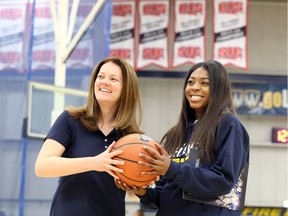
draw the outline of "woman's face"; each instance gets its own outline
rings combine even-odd
[[[96,78],[94,86],[95,87],[94,91],[97,102],[98,101],[99,105],[106,105],[113,106],[117,105],[118,102],[122,92],[123,86],[123,80],[121,68],[119,66],[112,62],[108,62],[104,64],[103,64]]]
[[[185,93],[186,98],[189,103],[191,108],[195,110],[196,116],[197,120],[198,119],[202,116],[206,109],[209,101],[210,95],[209,81],[209,77],[208,72],[201,67],[192,72],[189,78],[186,86]]]

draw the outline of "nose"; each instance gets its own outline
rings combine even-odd
[[[108,78],[104,78],[100,80],[100,84],[101,83],[105,85],[109,85],[110,83]]]
[[[196,82],[192,85],[192,89],[195,90],[199,90],[200,88],[200,86],[198,82]]]

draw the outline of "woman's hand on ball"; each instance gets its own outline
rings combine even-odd
[[[115,178],[120,178],[113,172],[123,172],[123,169],[118,168],[114,165],[124,165],[124,162],[122,161],[113,159],[113,157],[114,157],[123,153],[123,151],[121,150],[119,150],[111,152],[111,150],[115,142],[113,142],[104,152],[96,156],[94,156],[94,163],[93,161],[94,170],[101,172],[106,172]]]
[[[130,186],[124,182],[121,181],[121,180],[114,178],[115,183],[118,188],[123,190],[130,191],[131,191],[138,196],[142,196],[145,195],[147,190],[146,187],[150,186],[149,185],[140,187],[132,186]]]
[[[157,145],[158,149],[159,152],[154,151],[149,148],[148,149],[145,145],[143,148],[148,154],[152,155],[152,157],[149,156],[144,153],[140,153],[139,156],[140,157],[144,159],[144,161],[138,161],[139,164],[146,166],[154,170],[155,171],[147,172],[143,172],[140,174],[151,175],[156,175],[154,174],[161,175],[165,175],[170,165],[171,161],[171,159],[169,155],[166,151],[161,145]]]

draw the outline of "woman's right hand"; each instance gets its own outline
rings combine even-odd
[[[119,150],[111,152],[113,146],[115,142],[112,143],[105,151],[100,154],[95,156],[72,158],[61,157],[65,150],[64,146],[58,142],[52,139],[46,139],[40,151],[35,164],[35,172],[37,176],[42,177],[59,177],[91,171],[106,172],[110,174],[114,178],[118,178],[114,172],[123,172],[123,169],[117,167],[114,165],[122,165],[125,163],[122,161],[113,159],[114,157],[123,153],[123,151]]]
[[[113,159],[113,157],[114,157],[123,153],[123,150],[118,150],[111,152],[112,149],[114,144],[115,144],[115,140],[111,145],[109,145],[107,149],[102,153],[96,156],[94,156],[94,160],[96,160],[93,162],[95,171],[103,172],[107,172],[109,174],[113,177],[117,179],[119,179],[119,177],[115,175],[114,171],[115,172],[123,172],[123,169],[118,168],[114,165],[124,165],[125,162],[123,161]]]

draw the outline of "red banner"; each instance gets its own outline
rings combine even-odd
[[[205,60],[205,33],[206,11],[206,0],[175,0],[175,17],[174,32],[173,67],[175,67],[188,63],[194,64]]]
[[[52,20],[50,12],[50,8],[49,1],[44,2],[36,3],[35,4],[34,27],[33,34],[33,53],[32,70],[43,69],[50,69],[54,68],[55,64],[55,50],[54,33],[54,29]]]
[[[213,0],[213,22],[214,36],[213,55],[213,59],[218,61],[225,65],[232,65],[247,70],[247,11],[248,9],[247,0]]]
[[[168,52],[168,34],[169,12],[169,0],[156,0],[158,1],[150,0],[140,0],[139,3],[139,33],[140,37],[139,39],[138,48],[137,69],[142,69],[150,65],[155,65],[166,69],[169,67]]]
[[[119,1],[114,0],[112,3],[112,13],[110,31],[110,56],[115,56],[121,57],[128,61],[135,68],[134,48],[135,42],[135,2],[130,0],[117,0]]]
[[[16,70],[23,73],[24,67],[24,42],[23,44],[24,38],[25,29],[26,11],[26,4],[23,2],[18,2],[17,4],[8,2],[0,2],[0,17],[1,21],[0,32],[0,70]]]
[[[76,68],[82,69],[86,67],[87,68],[93,68],[94,66],[93,52],[98,52],[98,50],[94,50],[93,43],[93,38],[95,37],[94,32],[94,28],[98,28],[95,25],[91,24],[79,41],[75,48],[72,52],[67,61],[67,69]],[[79,6],[75,22],[72,39],[76,33],[84,22],[84,21],[87,17],[87,16],[91,11],[95,3],[96,2],[90,1],[85,1],[81,2],[80,0],[81,4]],[[104,30],[103,28],[102,31]]]
[[[33,44],[33,53],[32,70],[47,69],[53,69],[55,66],[56,44],[54,40],[54,28],[52,19],[50,11],[50,2],[46,0],[35,4],[35,10]],[[84,68],[90,68],[94,66],[93,59],[93,26],[91,25],[72,52],[67,61],[67,69]],[[78,30],[91,10],[94,3],[92,2],[87,2],[79,4],[79,6],[74,28],[73,31],[74,36]]]

